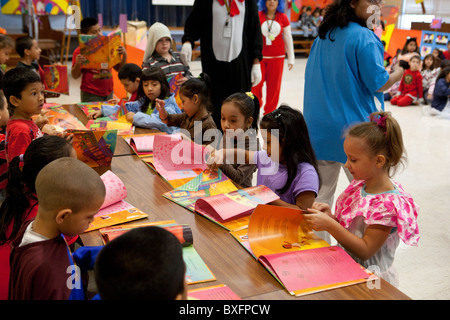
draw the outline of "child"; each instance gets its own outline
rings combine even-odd
[[[303,32],[304,37],[309,37],[310,33],[314,39],[316,36],[317,38],[318,28],[314,23],[312,15],[312,9],[309,5],[305,10],[305,14],[301,16],[301,28]]]
[[[431,107],[439,111],[443,111],[443,110],[447,103],[450,96],[450,67],[445,67],[440,73],[436,80],[436,82],[433,94],[433,99],[431,105]]]
[[[447,50],[443,52],[443,55],[444,59],[449,60],[450,60],[450,39],[447,44]]]
[[[182,254],[182,247],[179,240],[170,232],[160,227],[152,226],[134,229],[108,243],[99,253],[94,269],[96,283],[101,300],[187,300],[187,287],[185,279],[185,265]]]
[[[40,58],[41,50],[38,44],[37,40],[29,36],[25,36],[16,39],[16,51],[22,59],[17,63],[16,68],[24,68],[29,69],[35,71],[39,75],[41,79],[44,79],[44,72],[38,62]]]
[[[3,34],[0,34],[0,88],[2,88],[2,81],[5,71],[6,67],[6,63],[9,59],[11,53],[14,48],[14,43],[12,39],[8,36]]]
[[[402,49],[399,58],[399,60],[404,60],[409,62],[410,58],[415,55],[419,56],[420,58],[420,53],[419,48],[417,44],[417,40],[414,36],[413,38],[408,37],[403,48]]]
[[[404,72],[399,88],[399,92],[396,96],[392,97],[391,102],[392,105],[397,105],[400,107],[418,103],[418,99],[423,97],[422,77],[420,71],[420,65],[421,61],[419,56],[415,55],[411,57],[409,64],[410,64],[410,68]]]
[[[310,142],[308,130],[302,114],[298,111],[288,106],[282,105],[278,109],[263,117],[260,126],[265,131],[263,135],[264,145],[263,151],[249,151],[238,149],[227,149],[213,152],[208,160],[209,168],[214,171],[219,164],[225,163],[223,160],[242,159],[242,153],[245,153],[245,163],[255,163],[258,169],[257,178],[257,185],[266,185],[281,198],[270,204],[305,209],[311,207],[319,190],[319,178],[316,158]]]
[[[15,238],[21,226],[23,221],[34,219],[36,215],[38,207],[38,203],[36,195],[35,184],[36,177],[42,168],[52,161],[62,157],[71,157],[76,158],[76,153],[71,144],[62,137],[46,135],[31,142],[22,158],[18,156],[12,160],[8,170],[9,180],[6,189],[6,197],[0,208],[0,300],[6,300],[8,294],[9,270],[10,242]],[[77,237],[71,239],[67,239],[69,244],[75,241]],[[20,163],[24,164],[21,171],[20,168]]]
[[[181,100],[184,113],[176,114],[167,113],[165,101],[157,100],[156,107],[159,112],[159,116],[162,122],[170,126],[174,126],[184,130],[184,134],[197,144],[207,145],[214,141],[214,137],[208,141],[203,141],[204,133],[210,129],[217,129],[216,125],[211,115],[207,110],[210,103],[210,79],[208,75],[204,73],[201,73],[199,78],[193,78],[188,80],[181,85],[179,91],[179,95]],[[201,122],[201,131],[196,128],[196,123]]]
[[[132,63],[128,63],[123,65],[119,71],[118,75],[119,81],[123,84],[124,88],[130,95],[128,102],[133,102],[137,100],[137,96],[140,80],[142,73],[142,69],[137,65]]]
[[[187,80],[192,77],[192,75],[187,64],[183,64],[180,57],[180,54],[172,51],[172,39],[170,31],[163,23],[156,22],[149,28],[148,35],[148,40],[146,50],[144,56],[142,68],[145,69],[149,67],[158,67],[162,69],[168,79],[180,73],[181,73],[183,77],[179,79],[177,84],[180,85]]]
[[[7,164],[5,147],[6,129],[5,131],[6,125],[9,119],[9,114],[6,99],[4,95],[3,90],[0,89],[0,203],[4,200],[5,196],[5,190],[7,182]]]
[[[81,101],[84,102],[107,101],[113,99],[113,79],[111,69],[92,69],[80,68],[87,58],[80,54],[80,47],[77,47],[73,53],[72,64],[72,68],[71,72],[73,77],[77,80],[82,75],[81,86]],[[81,21],[81,34],[90,35],[101,36],[102,32],[97,20],[94,18],[87,17]],[[118,72],[122,66],[127,62],[127,53],[125,47],[120,46],[118,52],[122,57],[122,61],[113,68]]]
[[[284,1],[273,1],[259,0],[259,18],[264,39],[263,44],[263,58],[260,64],[261,66],[262,80],[255,86],[251,90],[255,94],[262,106],[263,88],[264,82],[266,85],[266,102],[264,108],[264,114],[269,113],[276,109],[278,104],[286,53],[288,57],[288,70],[293,69],[295,58],[290,22],[287,16],[284,12]]]
[[[90,167],[77,159],[64,157],[53,161],[44,167],[39,173],[36,179],[36,189],[39,206],[35,220],[28,221],[24,223],[11,245],[9,294],[8,299],[13,300],[84,300],[84,294],[79,275],[80,269],[88,269],[93,267],[93,261],[101,247],[81,247],[72,254],[69,248],[64,235],[73,237],[82,233],[86,230],[104,201],[105,195],[105,186],[99,175]]]
[[[28,69],[20,69],[16,68],[8,71],[4,77],[4,93],[7,100],[11,117],[6,126],[6,142],[5,146],[7,162],[24,153],[31,141],[42,136],[41,130],[32,119],[32,116],[41,114],[44,103],[43,87],[39,75],[35,72]]]
[[[418,208],[411,197],[400,184],[391,180],[392,170],[402,163],[404,151],[401,129],[396,120],[388,112],[377,112],[371,114],[370,121],[353,126],[348,132],[344,143],[344,147],[347,158],[346,166],[352,174],[354,179],[337,200],[335,213],[333,217],[329,206],[322,203],[315,203],[309,213],[304,215],[305,219],[314,230],[321,230],[328,231],[347,252],[359,263],[365,267],[376,266],[374,272],[392,284],[397,286],[397,281],[393,266],[394,254],[400,238],[408,245],[417,245],[419,238],[419,232],[417,224]]]
[[[430,87],[433,82],[435,82],[437,77],[439,73],[439,68],[435,68],[435,59],[434,55],[430,54],[427,54],[423,60],[423,64],[421,72],[422,77],[423,93],[423,99],[425,104],[429,103],[428,102],[428,96]]]
[[[240,148],[245,150],[258,151],[257,137],[256,135],[257,131],[259,111],[259,104],[257,99],[250,93],[237,93],[230,96],[225,99],[222,105],[221,114],[221,120],[222,130],[224,134],[223,139],[223,148]],[[244,188],[252,186],[252,180],[253,174],[256,170],[255,164],[242,164],[236,163],[234,164],[221,164],[219,167],[224,174],[240,186]]]
[[[128,111],[126,114],[127,120],[131,122],[136,126],[151,129],[156,129],[168,133],[173,133],[177,128],[168,126],[160,120],[158,110],[155,106],[158,99],[162,99],[167,106],[167,112],[175,114],[182,113],[176,102],[173,93],[170,93],[170,88],[164,73],[160,68],[154,67],[143,70],[138,89],[138,100],[134,102],[129,102],[125,105]],[[89,118],[94,119],[101,116],[107,116],[116,112],[119,106],[110,107],[108,106],[102,106],[101,110],[88,114]]]

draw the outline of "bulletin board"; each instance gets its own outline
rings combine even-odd
[[[66,14],[68,6],[69,0],[32,0],[35,10],[36,14],[40,15],[41,14],[48,14],[53,15]],[[18,15],[22,14],[22,7],[19,0],[1,0],[0,2],[1,6],[1,10],[2,14],[13,14]]]
[[[447,51],[447,44],[450,38],[450,33],[438,32],[434,31],[422,30],[422,38],[420,50],[421,56],[422,58],[433,51],[436,47],[442,51]]]

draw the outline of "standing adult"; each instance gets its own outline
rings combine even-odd
[[[264,106],[264,115],[274,111],[277,107],[279,99],[285,58],[287,52],[288,62],[288,69],[291,70],[294,64],[295,58],[293,42],[291,30],[290,20],[284,12],[284,0],[259,0],[259,16],[263,38],[263,57],[261,64],[262,79],[260,83],[252,88],[252,92],[259,100],[261,108],[263,107],[262,94],[263,96],[263,86],[266,82],[266,100]]]
[[[319,27],[319,37],[314,41],[305,71],[304,108],[304,116],[307,123],[314,150],[319,161],[319,168],[322,184],[316,201],[328,203],[331,207],[334,199],[334,195],[341,167],[348,161],[358,161],[350,157],[348,158],[343,149],[343,133],[350,125],[368,120],[371,113],[377,111],[377,103],[383,110],[383,92],[401,79],[404,71],[403,67],[397,67],[394,72],[390,74],[385,70],[383,62],[383,46],[380,40],[368,26],[373,21],[374,13],[379,12],[382,0],[335,0],[335,2],[327,7],[323,21]],[[349,182],[352,175],[345,169]]]
[[[234,93],[251,91],[251,86],[259,83],[261,79],[260,61],[262,60],[262,38],[256,0],[195,0],[192,11],[185,23],[184,35],[182,39],[183,44],[180,54],[190,61],[195,41],[200,40],[202,72],[207,73],[211,80],[211,97],[213,110],[210,110],[217,127],[221,129],[221,103],[228,96]]]

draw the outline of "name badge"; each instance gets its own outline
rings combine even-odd
[[[231,38],[232,34],[232,28],[230,22],[229,24],[229,19],[227,19],[227,20],[224,27],[223,36],[225,38]]]
[[[266,37],[266,44],[267,46],[271,46],[272,44],[272,40],[268,37]]]

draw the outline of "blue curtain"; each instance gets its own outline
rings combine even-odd
[[[192,9],[190,6],[155,6],[151,4],[152,0],[81,0],[80,3],[83,17],[97,17],[100,12],[103,16],[103,25],[109,27],[116,27],[119,23],[119,14],[128,14],[128,20],[135,20],[146,21],[148,27],[155,22],[161,22],[168,26],[174,26],[183,27],[186,20]]]

